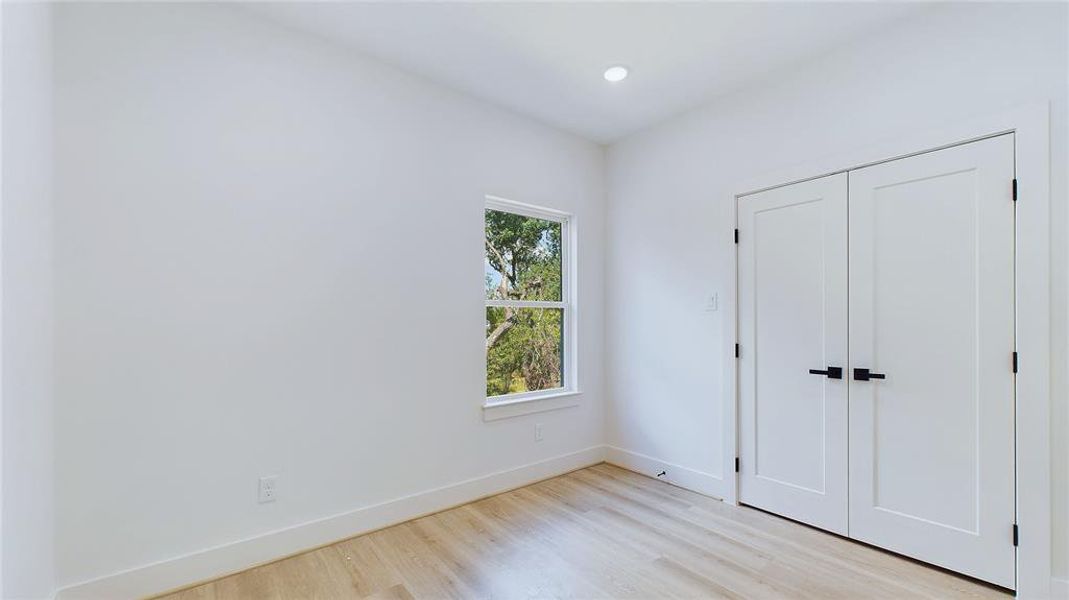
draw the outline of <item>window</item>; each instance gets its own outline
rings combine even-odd
[[[487,405],[538,398],[572,390],[574,380],[571,339],[574,327],[570,293],[574,288],[571,281],[569,216],[560,212],[488,197],[484,220],[486,324],[486,389]]]

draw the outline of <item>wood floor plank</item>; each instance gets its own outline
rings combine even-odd
[[[699,500],[688,512],[701,518],[712,518],[716,522],[710,527],[722,534],[738,536],[758,545],[781,560],[794,561],[805,572],[825,571],[826,579],[844,578],[856,573],[858,581],[863,581],[870,597],[879,597],[879,584],[890,586],[890,597],[946,597],[948,585],[954,588],[954,593],[966,597],[988,597],[989,588],[967,579],[954,577],[948,582],[945,573],[867,546],[859,544],[755,510],[740,509],[718,502],[704,502]],[[648,478],[607,465],[590,470],[608,476],[612,479],[644,487]],[[657,488],[657,493],[666,493],[678,497],[697,496],[690,492],[669,486]],[[684,514],[676,513],[675,517],[694,526],[703,524]]]
[[[842,573],[827,573],[828,577],[814,577],[814,562],[820,563],[821,557],[800,554],[795,561],[784,561],[775,548],[765,548],[725,532],[719,527],[709,527],[697,520],[688,518],[689,505],[660,504],[658,508],[640,501],[605,509],[613,514],[607,525],[631,522],[637,526],[650,528],[650,544],[674,540],[676,548],[664,547],[664,552],[683,566],[696,559],[704,563],[720,563],[722,575],[734,574],[743,576],[737,579],[733,587],[748,597],[786,596],[824,598],[836,598],[838,586],[832,582],[842,577]],[[901,589],[888,589],[885,595],[896,596],[901,595]],[[780,581],[792,581],[790,589],[783,590]],[[881,596],[877,587],[870,590],[875,598]],[[619,492],[626,496],[629,490],[622,487]],[[617,484],[601,482],[610,487]],[[673,509],[673,505],[683,510]]]
[[[843,599],[898,599],[903,598],[1008,600],[1010,595],[1001,590],[747,507],[736,507],[605,463],[595,466],[249,570],[163,597],[167,600],[324,600],[339,599],[398,600],[460,598],[602,598]]]
[[[376,549],[369,536],[361,536],[337,543],[322,550],[332,553],[337,561],[344,563],[353,583],[355,594],[359,597],[373,597],[395,588],[403,588],[403,579],[394,566],[383,558]]]

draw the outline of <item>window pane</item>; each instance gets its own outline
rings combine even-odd
[[[562,297],[561,284],[562,275],[561,224],[557,222],[488,209],[485,212],[485,266],[486,298],[494,299],[560,301]]]
[[[486,396],[496,396],[513,393],[544,390],[563,387],[563,309],[497,307],[486,307],[486,341],[487,371]]]

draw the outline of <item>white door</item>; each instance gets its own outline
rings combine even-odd
[[[837,368],[845,372],[847,353],[847,263],[847,175],[843,173],[747,196],[739,199],[740,457],[740,501],[844,535],[847,527],[847,379],[810,372]]]
[[[850,173],[849,301],[850,319],[850,491],[849,532],[851,537],[1007,587],[1014,586],[1015,552],[1011,537],[1014,520],[1014,226],[1014,144],[1012,134],[859,169]],[[859,369],[869,369],[868,380]]]

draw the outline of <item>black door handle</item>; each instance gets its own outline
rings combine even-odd
[[[826,370],[812,369],[808,370],[810,374],[824,375],[831,379],[842,379],[842,368],[840,367],[829,366]]]
[[[868,381],[872,379],[885,379],[887,375],[880,373],[875,373],[866,368],[854,368],[854,380],[861,381]]]

